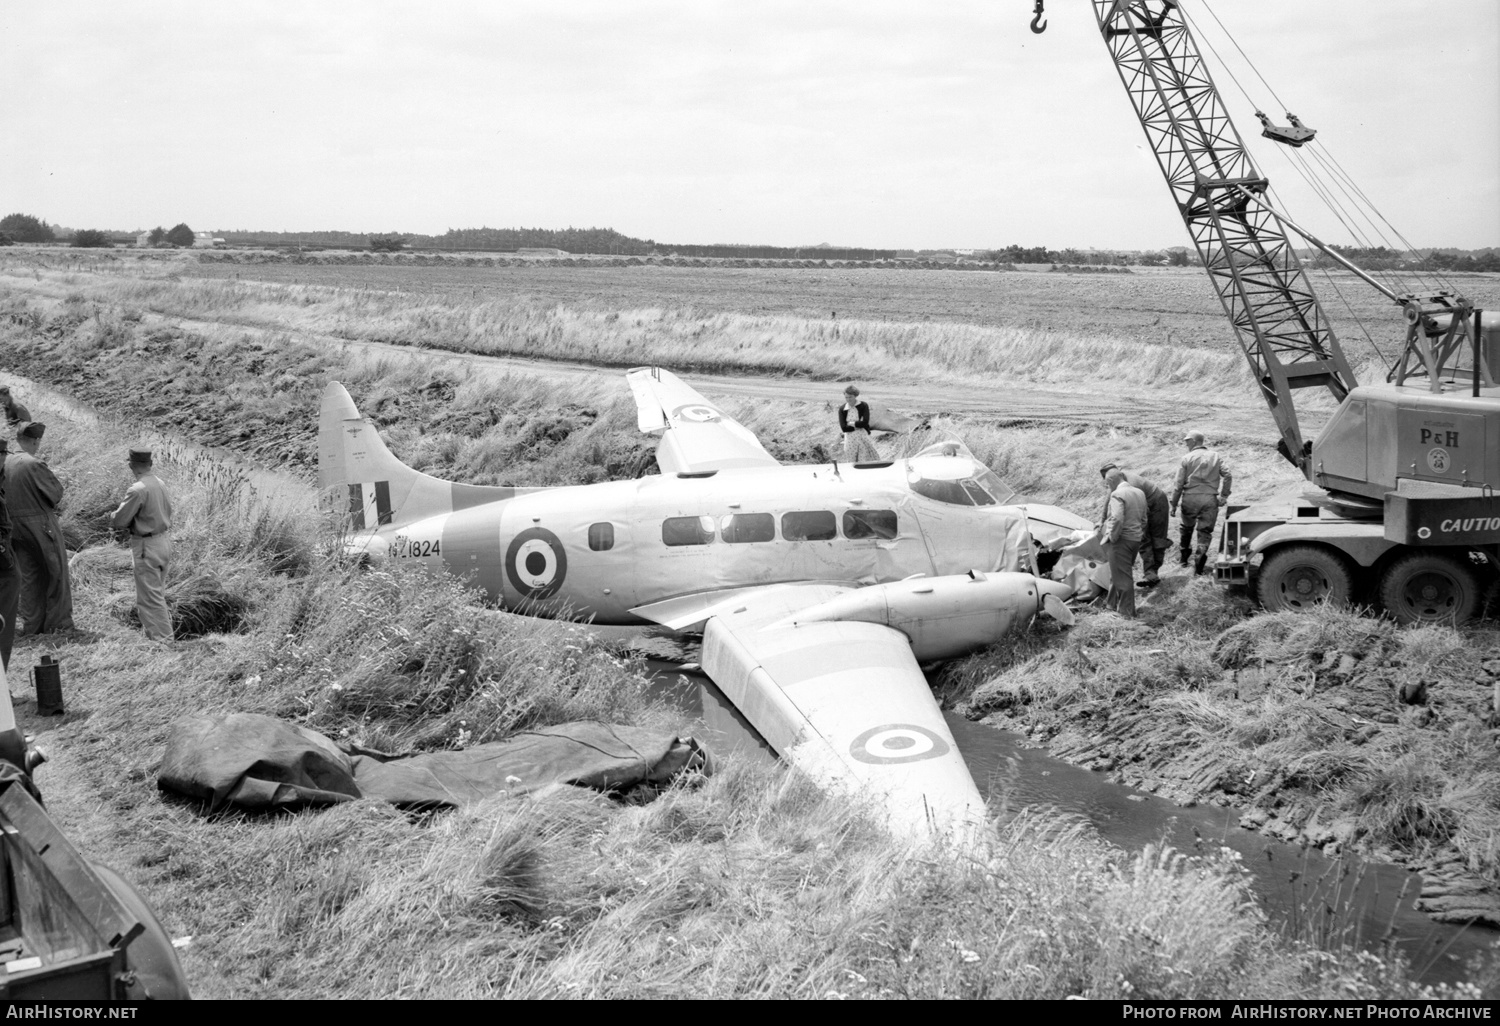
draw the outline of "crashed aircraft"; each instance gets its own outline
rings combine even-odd
[[[640,367],[627,373],[642,431],[658,437],[659,476],[557,488],[488,487],[443,481],[408,468],[392,454],[340,384],[331,382],[324,393],[319,432],[319,488],[347,502],[347,545],[372,557],[422,564],[460,577],[498,606],[518,613],[703,630],[702,666],[779,755],[826,786],[877,797],[894,829],[918,836],[966,836],[983,820],[983,802],[920,669],[920,663],[964,654],[1027,627],[1040,612],[1072,622],[1064,602],[1073,587],[1033,575],[1036,553],[1093,526],[1057,506],[1015,504],[1015,492],[957,442],[939,443],[910,458],[874,463],[783,466],[749,431],[667,370]]]

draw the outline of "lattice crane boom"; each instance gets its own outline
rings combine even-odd
[[[1264,204],[1249,200],[1263,195],[1269,185],[1255,166],[1226,109],[1175,0],[1092,0],[1100,31],[1189,232],[1282,437],[1282,453],[1311,479],[1311,463],[1292,399],[1293,389],[1322,386],[1341,402],[1358,383],[1279,220]]]

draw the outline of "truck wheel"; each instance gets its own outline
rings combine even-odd
[[[1380,598],[1385,609],[1400,623],[1441,623],[1462,624],[1474,616],[1480,597],[1480,582],[1474,570],[1464,562],[1451,556],[1437,553],[1415,552],[1397,559],[1384,573],[1380,586]]]
[[[1293,545],[1276,550],[1265,558],[1257,577],[1256,594],[1261,605],[1268,611],[1290,611],[1305,612],[1325,603],[1340,607],[1349,606],[1353,589],[1353,576],[1346,561],[1339,555],[1326,548],[1310,545]]]
[[[126,966],[134,975],[135,981],[128,990],[127,1000],[184,1000],[190,998],[185,975],[169,936],[156,918],[151,908],[132,885],[107,865],[91,862],[90,866],[121,902],[139,917],[145,928],[126,948]]]

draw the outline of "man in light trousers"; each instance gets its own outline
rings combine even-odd
[[[172,641],[174,636],[171,616],[166,602],[165,579],[171,555],[170,531],[172,514],[170,498],[163,484],[153,471],[152,452],[144,450],[130,450],[127,464],[137,481],[128,489],[125,499],[112,516],[111,525],[117,532],[128,533],[132,553],[138,613],[145,635],[152,640]]]
[[[1104,485],[1110,492],[1108,513],[1098,532],[1099,539],[1109,545],[1111,583],[1105,602],[1106,608],[1116,610],[1125,617],[1134,618],[1136,614],[1134,568],[1141,547],[1148,539],[1148,513],[1146,496],[1141,490],[1126,482],[1124,472],[1115,467],[1105,472]]]

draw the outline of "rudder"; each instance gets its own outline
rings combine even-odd
[[[387,448],[373,423],[363,418],[343,384],[333,381],[325,388],[320,414],[318,456],[318,483],[320,495],[344,514],[346,528],[356,533],[400,525],[454,511],[454,485],[406,466]]]

